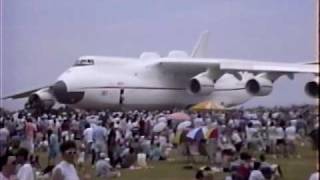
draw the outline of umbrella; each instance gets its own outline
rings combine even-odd
[[[206,137],[208,139],[217,139],[219,134],[218,129],[219,128],[213,128],[211,130],[210,128],[207,132]]]
[[[193,140],[200,141],[198,140],[205,139],[205,135],[207,132],[207,128],[205,127],[198,127],[200,128],[195,128],[191,130],[187,133],[187,137]]]
[[[167,116],[168,119],[175,120],[183,121],[187,120],[191,120],[190,116],[187,114],[183,112],[177,112],[172,114],[171,114]]]
[[[163,116],[159,118],[158,117],[158,122],[166,122],[168,120]]]
[[[187,141],[187,137],[186,136],[188,132],[187,130],[181,130],[183,131],[178,131],[175,136],[174,141],[176,144],[181,144],[182,142],[186,142]]]
[[[225,110],[225,108],[221,105],[212,101],[203,101],[205,102],[201,102],[191,107],[191,110],[197,111],[206,110]]]
[[[160,122],[153,127],[153,132],[157,133],[163,131],[167,126],[168,125],[164,122]]]
[[[185,121],[180,123],[179,123],[177,127],[177,131],[180,131],[185,129],[191,126],[192,125],[191,121]]]

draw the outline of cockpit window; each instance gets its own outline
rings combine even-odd
[[[77,60],[73,66],[81,66],[94,65],[94,60],[90,59],[80,59],[78,60]]]

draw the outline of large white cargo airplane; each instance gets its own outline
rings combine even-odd
[[[319,74],[318,63],[314,62],[310,63],[288,63],[241,60],[207,58],[206,53],[208,38],[208,32],[203,32],[189,57],[184,51],[171,51],[167,57],[160,57],[157,53],[149,52],[143,52],[139,58],[107,57],[95,56],[83,56],[78,59],[75,64],[64,72],[52,85],[5,97],[3,99],[15,99],[28,97],[28,106],[35,106],[50,107],[56,102],[62,103],[75,108],[96,109],[110,108],[114,109],[123,108],[157,108],[184,107],[198,103],[205,100],[211,100],[225,107],[229,107],[241,104],[256,96],[268,96],[272,91],[274,82],[281,76],[285,75],[292,79],[296,73],[311,73],[315,75],[315,79],[307,83],[305,87],[305,92],[310,96],[317,99],[319,95]]]

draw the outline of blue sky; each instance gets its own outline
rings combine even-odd
[[[142,51],[156,51],[164,56],[172,49],[185,50],[190,52],[201,31],[206,30],[211,31],[209,51],[210,57],[234,58],[292,62],[311,61],[315,59],[315,31],[315,21],[316,17],[315,8],[316,0],[267,0],[263,1],[253,0],[147,0],[126,1],[122,0],[27,0],[2,0],[4,11],[2,15],[3,25],[3,68],[3,82],[1,86],[4,95],[50,84],[55,81],[56,77],[72,64],[81,55],[139,56]],[[245,105],[283,105],[295,103],[309,103],[314,101],[304,95],[303,89],[304,83],[313,77],[309,75],[298,75],[295,81],[290,81],[283,77],[276,83],[272,95],[266,97],[253,99]],[[3,102],[4,107],[11,109],[21,107],[24,101],[12,101],[8,100]]]

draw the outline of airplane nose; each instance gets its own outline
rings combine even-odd
[[[50,88],[58,102],[65,104],[73,104],[77,103],[82,100],[84,96],[84,92],[78,91],[72,91],[68,92],[67,88],[67,84],[63,81],[58,81],[52,86]]]

